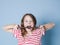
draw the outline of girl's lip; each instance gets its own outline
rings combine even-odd
[[[24,27],[30,29],[34,27],[28,26],[26,27]]]
[[[26,28],[30,29],[34,27],[29,26],[25,27],[21,27],[18,25],[17,29],[20,28]]]

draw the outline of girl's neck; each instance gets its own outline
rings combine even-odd
[[[32,34],[31,29],[26,29],[27,33],[27,34],[31,34],[31,32]]]

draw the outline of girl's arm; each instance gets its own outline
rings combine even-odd
[[[45,30],[48,30],[54,27],[56,25],[53,23],[49,23],[44,25],[43,26]]]
[[[39,27],[46,30],[48,30],[54,27],[56,25],[53,23],[50,23],[42,25]]]
[[[13,28],[17,29],[17,25],[15,24],[9,24],[11,25],[7,25],[3,27],[4,30],[8,32],[12,32]]]

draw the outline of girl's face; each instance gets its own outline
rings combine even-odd
[[[28,14],[26,17],[25,15],[24,22],[24,27],[25,27],[29,26],[34,27],[34,23],[32,19]]]

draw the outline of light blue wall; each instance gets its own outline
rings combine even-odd
[[[49,23],[50,22],[54,22],[56,24],[54,28],[46,32],[46,35],[42,37],[42,41],[43,45],[60,45],[60,0],[0,0],[0,45],[17,45],[17,39],[14,37],[13,36],[11,33],[6,33],[8,32],[3,31],[2,27],[7,24],[14,24],[12,23],[20,24],[20,21],[22,17],[25,13],[30,13],[34,14],[35,18],[36,16],[37,21],[37,25],[42,24]]]

